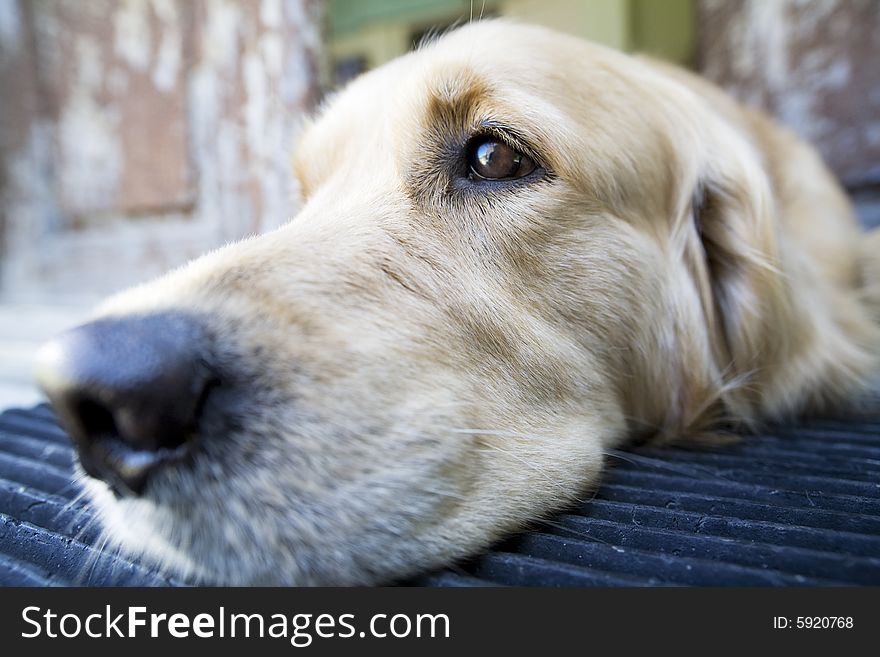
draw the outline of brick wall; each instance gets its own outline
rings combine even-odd
[[[0,7],[0,192],[0,300],[51,300],[96,297],[148,278],[222,243],[276,226],[296,213],[296,194],[288,163],[300,119],[316,103],[318,59],[321,47],[320,4],[317,0],[52,0],[4,0]]]

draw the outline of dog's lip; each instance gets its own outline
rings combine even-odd
[[[79,457],[80,463],[85,471],[91,476],[104,481],[118,497],[133,496],[140,496],[143,492],[149,477],[156,469],[187,460],[191,454],[190,446],[186,444],[173,448],[163,448],[156,450],[142,450],[134,449],[117,436],[107,435],[96,441]]]

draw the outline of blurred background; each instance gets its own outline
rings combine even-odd
[[[296,187],[289,170],[289,156],[300,121],[328,91],[412,48],[427,34],[482,17],[506,16],[542,24],[623,50],[648,53],[697,70],[748,103],[767,110],[817,145],[853,198],[865,224],[880,225],[880,2],[873,0],[446,0],[0,0],[0,408],[40,401],[30,379],[34,351],[48,335],[80,321],[94,303],[107,294],[152,277],[217,245],[280,225],[297,212]]]

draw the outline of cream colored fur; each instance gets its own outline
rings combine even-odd
[[[382,582],[447,565],[598,486],[605,452],[634,440],[709,440],[730,423],[745,425],[849,400],[878,371],[880,238],[861,234],[845,196],[811,148],[766,118],[740,107],[711,85],[685,72],[535,27],[492,21],[468,25],[360,78],[326,103],[295,151],[295,170],[305,197],[302,210],[286,227],[215,251],[162,279],[112,298],[98,314],[116,315],[182,308],[205,319],[218,345],[214,358],[237,373],[206,415],[200,452],[192,467],[161,472],[141,500],[117,500],[98,482],[88,484],[115,542],[213,583],[353,584]],[[470,186],[459,169],[464,144],[488,122],[513,130],[545,173],[513,186]]]

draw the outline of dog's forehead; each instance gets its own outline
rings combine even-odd
[[[516,89],[532,92],[569,92],[566,62],[577,56],[583,66],[577,67],[582,70],[590,64],[587,60],[601,57],[604,53],[579,40],[571,40],[559,45],[559,36],[539,28],[500,21],[490,21],[461,28],[426,44],[415,51],[388,63],[360,77],[326,105],[320,120],[334,120],[336,116],[356,107],[361,115],[371,115],[370,124],[377,115],[400,121],[402,115],[418,112],[421,102],[434,98],[447,104],[456,103],[462,106],[492,93],[498,97]]]
[[[327,101],[318,116],[303,134],[294,155],[295,168],[306,192],[334,173],[353,165],[378,172],[383,163],[394,163],[395,154],[410,153],[412,144],[428,129],[461,127],[487,120],[510,124],[539,147],[552,143],[551,151],[559,153],[565,144],[573,142],[563,126],[572,126],[571,113],[582,119],[591,111],[582,101],[589,96],[580,79],[574,81],[571,68],[561,64],[576,58],[584,64],[575,68],[582,73],[591,61],[600,68],[607,66],[605,49],[585,45],[582,41],[563,37],[541,28],[500,21],[486,21],[461,28],[363,75]]]
[[[472,99],[487,90],[487,80],[496,89],[507,85],[544,90],[564,82],[562,60],[570,59],[575,48],[582,59],[592,51],[583,41],[572,39],[559,44],[560,36],[544,29],[502,21],[485,21],[460,28],[423,45],[418,49],[381,66],[359,77],[323,104],[316,123],[332,123],[341,118],[351,121],[355,114],[364,117],[364,122],[375,126],[375,118],[380,116],[395,120],[415,110],[413,102],[434,95],[447,101],[455,98]]]

